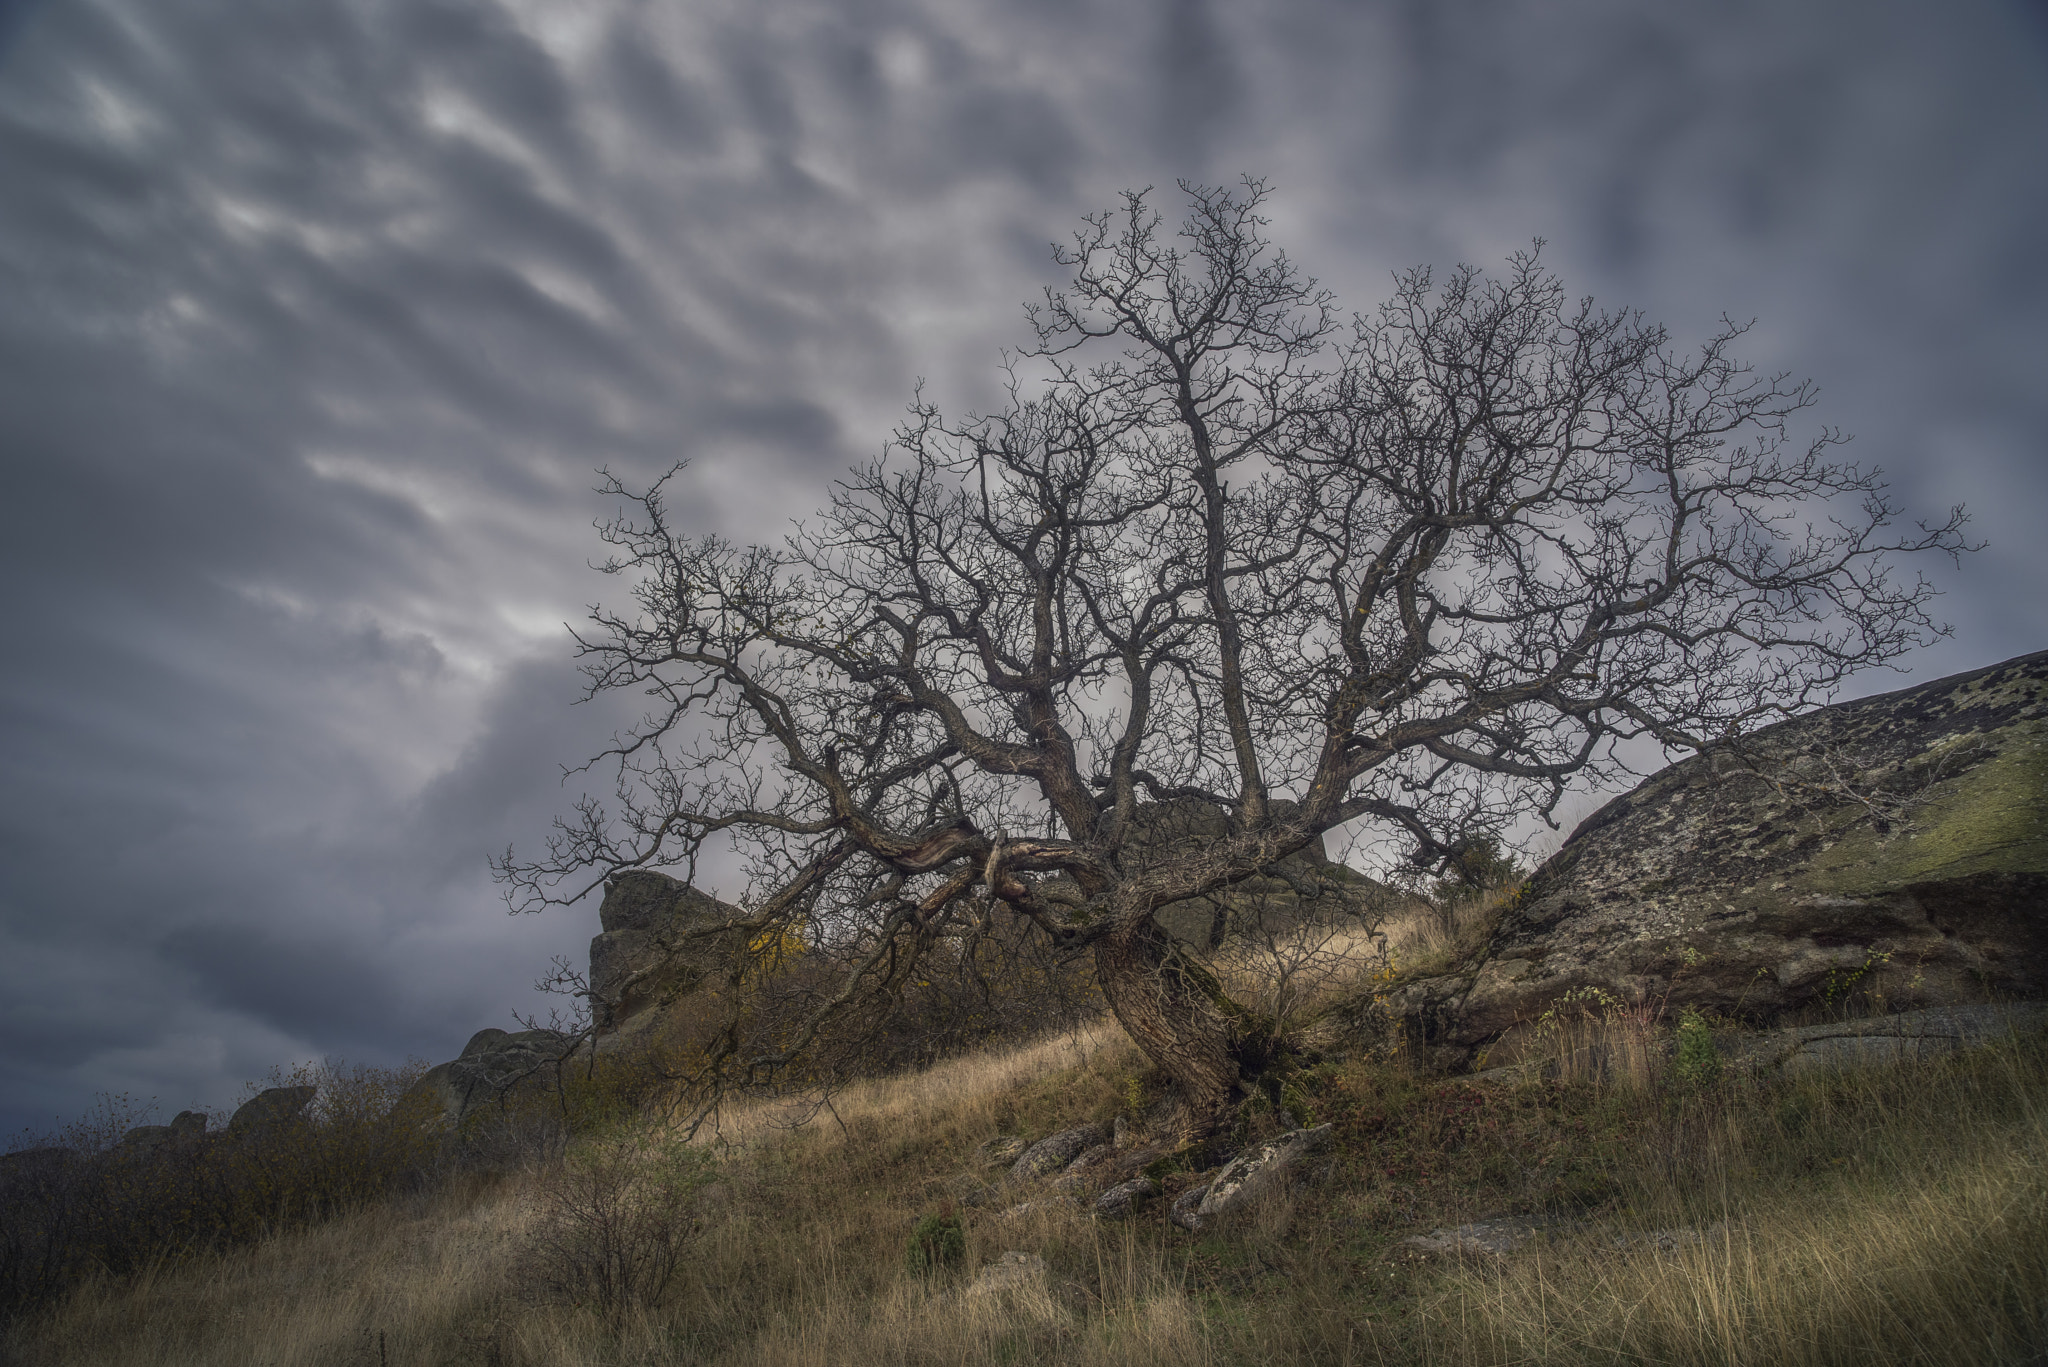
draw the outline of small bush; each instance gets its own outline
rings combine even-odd
[[[948,1213],[931,1213],[920,1218],[912,1231],[906,1251],[906,1267],[915,1275],[929,1275],[943,1268],[957,1267],[965,1258],[965,1228],[959,1216]]]
[[[1722,1069],[1722,1061],[1707,1022],[1695,1009],[1688,1007],[1682,1011],[1676,1034],[1675,1070],[1680,1083],[1695,1089],[1709,1087],[1717,1081]]]
[[[563,1161],[544,1170],[535,1184],[527,1263],[532,1280],[546,1297],[576,1305],[589,1305],[616,1321],[629,1309],[657,1304],[672,1282],[698,1223],[695,1209],[698,1191],[712,1179],[711,1161],[700,1151],[616,1132],[572,1148]]]

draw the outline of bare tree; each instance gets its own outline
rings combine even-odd
[[[844,957],[844,970],[795,1027],[753,1041],[730,1031],[701,1063],[705,1083],[774,1076],[937,949],[1022,917],[1054,948],[1092,953],[1101,988],[1130,1037],[1179,1085],[1199,1128],[1272,1060],[1272,1031],[1159,923],[1162,908],[1255,878],[1339,826],[1372,850],[1398,840],[1411,867],[1444,869],[1517,813],[1550,814],[1571,782],[1609,776],[1617,743],[1642,738],[1685,751],[1811,706],[1846,677],[1936,635],[1925,579],[1894,577],[1895,554],[1961,549],[1962,513],[1899,533],[1878,472],[1833,460],[1834,430],[1795,443],[1786,426],[1814,392],[1739,364],[1732,323],[1688,353],[1639,316],[1571,302],[1530,251],[1499,275],[1407,273],[1378,312],[1350,320],[1262,236],[1264,185],[1183,187],[1189,215],[1175,236],[1139,191],[1054,252],[1073,280],[1028,309],[1035,345],[1006,361],[1010,398],[999,412],[950,422],[920,394],[882,457],[833,486],[826,509],[774,547],[679,535],[661,481],[644,491],[607,481],[634,509],[600,528],[636,600],[577,636],[593,693],[644,690],[655,708],[598,759],[617,779],[613,806],[585,799],[539,860],[498,866],[518,908],[574,901],[619,869],[695,866],[711,842],[731,840],[749,859],[744,922],[754,944],[798,933]],[[1226,814],[1220,835],[1139,839],[1147,810],[1193,801]]]

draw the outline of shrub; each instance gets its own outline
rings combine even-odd
[[[1679,1080],[1688,1087],[1701,1088],[1712,1085],[1720,1077],[1722,1062],[1707,1022],[1695,1009],[1688,1007],[1682,1011],[1676,1034],[1675,1070]]]
[[[913,1228],[906,1251],[906,1266],[913,1274],[928,1275],[942,1268],[957,1267],[965,1258],[965,1231],[963,1223],[958,1216],[950,1213],[933,1213],[922,1216]]]
[[[616,1321],[630,1308],[657,1304],[675,1277],[683,1253],[697,1229],[696,1197],[713,1176],[711,1162],[701,1151],[615,1131],[573,1147],[561,1162],[543,1170],[534,1186],[534,1217],[529,1229],[527,1268],[539,1291],[553,1299],[593,1307]]]

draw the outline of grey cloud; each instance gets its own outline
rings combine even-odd
[[[1241,107],[1241,76],[1231,58],[1226,38],[1215,19],[1209,0],[1161,0],[1158,18],[1157,82],[1159,90],[1156,134],[1159,146],[1172,158],[1196,164],[1203,161],[1213,135]]]
[[[202,1002],[241,1015],[269,1021],[287,1033],[306,1038],[325,1036],[339,1040],[344,1051],[349,1043],[373,1039],[390,1051],[383,1036],[395,1009],[404,1005],[388,964],[335,937],[308,935],[287,938],[260,924],[256,926],[194,926],[171,931],[156,946],[164,966],[184,970]]]

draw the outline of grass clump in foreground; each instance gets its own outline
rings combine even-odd
[[[2048,1039],[2032,1036],[1893,1071],[1786,1079],[1650,1075],[1498,1085],[1412,1078],[1383,1063],[1326,1063],[1298,1077],[1296,1091],[1338,1139],[1303,1185],[1231,1228],[1189,1236],[1152,1211],[1117,1226],[1053,1204],[1005,1219],[1008,1196],[969,1203],[989,1176],[974,1150],[997,1133],[1029,1137],[1129,1110],[1146,1083],[1139,1055],[1110,1029],[859,1085],[810,1117],[764,1108],[734,1118],[722,1138],[684,1146],[652,1124],[577,1140],[561,1164],[463,1184],[156,1273],[93,1286],[12,1332],[8,1360],[27,1363],[534,1364],[1375,1363],[1973,1364],[2033,1361],[2048,1342]],[[1504,1260],[1406,1262],[1392,1255],[1405,1234],[1500,1213],[1550,1217],[1553,1236]],[[563,1278],[550,1238],[601,1259],[607,1245],[572,1217],[576,1201],[668,1242],[611,1296]],[[958,1210],[963,1256],[907,1265],[919,1219]],[[1050,1269],[996,1294],[969,1294],[973,1273],[1011,1249],[1039,1255]],[[1674,1229],[1698,1235],[1656,1242],[1615,1240]],[[1247,1115],[1248,1139],[1274,1119]],[[1195,1179],[1172,1172],[1168,1194]]]

